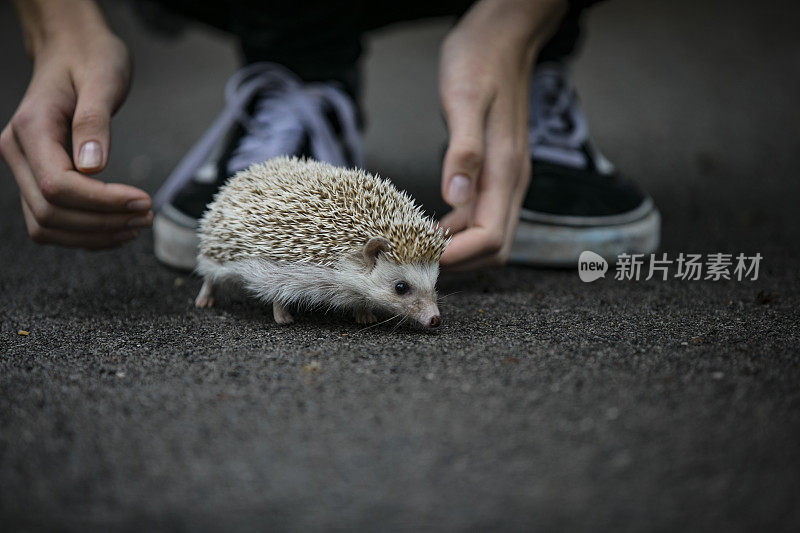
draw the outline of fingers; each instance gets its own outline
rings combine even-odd
[[[472,215],[467,228],[456,234],[441,259],[442,266],[460,266],[476,264],[501,264],[507,259],[523,195],[527,187],[529,166],[521,137],[520,114],[514,107],[514,99],[494,103],[487,125],[487,150],[479,182]],[[457,210],[444,222],[465,224],[465,213]]]
[[[42,227],[38,222],[31,209],[23,199],[22,203],[23,211],[29,234],[34,242],[41,244],[57,244],[62,246],[86,248],[96,250],[117,247],[122,245],[138,236],[140,230],[134,229],[128,229],[110,233],[102,233],[78,231],[72,231]]]
[[[511,210],[507,218],[504,242],[500,249],[495,254],[481,256],[456,263],[446,263],[448,271],[461,271],[472,270],[500,265],[506,262],[509,256],[513,243],[515,233],[519,219],[519,212],[530,181],[530,160],[524,162],[522,178],[517,183],[510,205]],[[453,240],[459,239],[462,234],[457,234]]]
[[[505,224],[501,238],[486,227],[471,224],[479,224],[470,217],[469,213],[454,211],[442,220],[442,226],[448,227],[457,232],[441,258],[441,265],[451,271],[470,270],[504,264],[508,259],[512,246],[522,204],[530,179],[530,162],[524,163],[521,178],[517,182],[505,214],[498,212],[498,217],[502,217],[501,224]],[[464,226],[468,228],[461,231]]]
[[[463,207],[457,208],[447,214],[439,221],[439,225],[443,228],[448,228],[451,234],[455,234],[463,230],[468,227],[473,217],[473,204],[469,204]]]
[[[102,213],[61,208],[43,201],[39,202],[34,197],[34,206],[28,204],[38,224],[45,228],[90,232],[111,232],[126,229],[134,229],[152,226],[153,212],[140,213]]]
[[[486,115],[490,104],[489,95],[485,93],[477,94],[470,88],[466,89],[455,88],[443,96],[443,104],[447,119],[450,138],[443,166],[442,183],[442,196],[453,207],[463,206],[469,203],[473,197],[484,162],[485,143],[484,132],[486,128]]]
[[[152,203],[148,195],[143,191],[134,187],[122,184],[108,183],[84,176],[74,171],[57,171],[47,170],[47,177],[40,180],[41,193],[47,201],[55,205],[63,207],[101,212],[146,211],[150,209]]]
[[[72,158],[75,168],[82,173],[96,173],[102,170],[107,164],[110,147],[110,125],[111,117],[125,98],[130,83],[130,57],[124,44],[117,39],[110,39],[103,51],[106,61],[101,64],[94,63],[84,64],[72,71],[72,80],[77,98],[71,122]]]
[[[112,112],[115,106],[119,91],[114,88],[115,84],[94,82],[85,84],[78,90],[79,95],[72,123],[72,136],[73,158],[76,170],[86,173],[96,173],[101,171],[107,164],[110,142],[110,124]]]
[[[138,229],[152,225],[153,213],[146,210],[115,212],[104,212],[66,208],[53,204],[43,195],[28,163],[17,144],[9,126],[0,135],[0,152],[9,165],[18,183],[23,199],[23,208],[29,233],[34,242],[77,246],[95,249],[118,246],[138,235]],[[54,191],[49,191],[49,197],[55,198]],[[77,175],[86,180],[96,181]]]
[[[455,265],[486,256],[499,256],[505,242],[506,230],[508,223],[510,200],[508,193],[500,184],[491,184],[488,190],[479,192],[475,207],[475,213],[467,223],[469,227],[455,234],[441,259],[441,265],[446,266]],[[454,221],[464,224],[464,221],[456,218]]]
[[[104,212],[137,211],[147,211],[151,205],[150,197],[142,190],[127,185],[108,183],[82,175],[72,169],[72,162],[58,138],[58,132],[63,128],[55,116],[41,115],[19,123],[13,123],[12,128],[13,138],[7,141],[10,146],[8,150],[13,158],[16,151],[17,166],[23,175],[31,174],[41,194],[48,203],[61,207]]]

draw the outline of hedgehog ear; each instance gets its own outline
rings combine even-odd
[[[374,268],[378,255],[382,252],[388,252],[390,248],[390,245],[388,240],[382,237],[373,237],[364,245],[363,252],[363,257],[368,270],[372,270]]]

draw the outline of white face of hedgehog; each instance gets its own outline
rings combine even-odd
[[[426,328],[436,328],[442,323],[436,302],[437,298],[435,287],[439,271],[438,262],[420,263],[398,263],[382,254],[388,247],[388,242],[381,238],[374,238],[364,247],[364,258],[367,270],[366,278],[360,284],[359,293],[376,308],[395,315],[408,316]]]

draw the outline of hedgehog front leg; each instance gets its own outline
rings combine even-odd
[[[203,308],[212,307],[214,303],[213,285],[209,279],[205,279],[201,288],[195,300],[195,306],[198,308]]]
[[[377,321],[377,319],[370,309],[358,308],[354,312],[354,316],[357,323],[362,324],[369,324],[373,323]]]
[[[276,323],[281,324],[288,324],[293,323],[294,319],[290,312],[281,304],[277,301],[273,301],[273,313]]]

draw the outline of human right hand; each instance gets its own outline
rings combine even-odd
[[[567,0],[480,0],[474,4],[448,35],[442,46],[440,66],[440,93],[450,137],[442,171],[442,191],[444,199],[455,209],[441,220],[441,225],[454,231],[454,236],[441,258],[442,267],[450,269],[473,269],[505,263],[511,250],[520,210],[529,183],[531,170],[528,142],[528,110],[530,74],[538,51],[554,32],[568,7]]]
[[[103,182],[88,176],[103,171],[107,163],[110,143],[110,118],[124,100],[128,90],[131,71],[130,59],[125,45],[105,27],[94,26],[90,31],[42,32],[34,46],[28,43],[34,58],[33,74],[28,88],[17,110],[0,135],[0,153],[10,167],[20,189],[23,211],[29,235],[35,242],[98,249],[118,246],[136,237],[140,228],[152,225],[151,199],[144,191],[127,185]],[[25,25],[24,8],[20,7]]]

